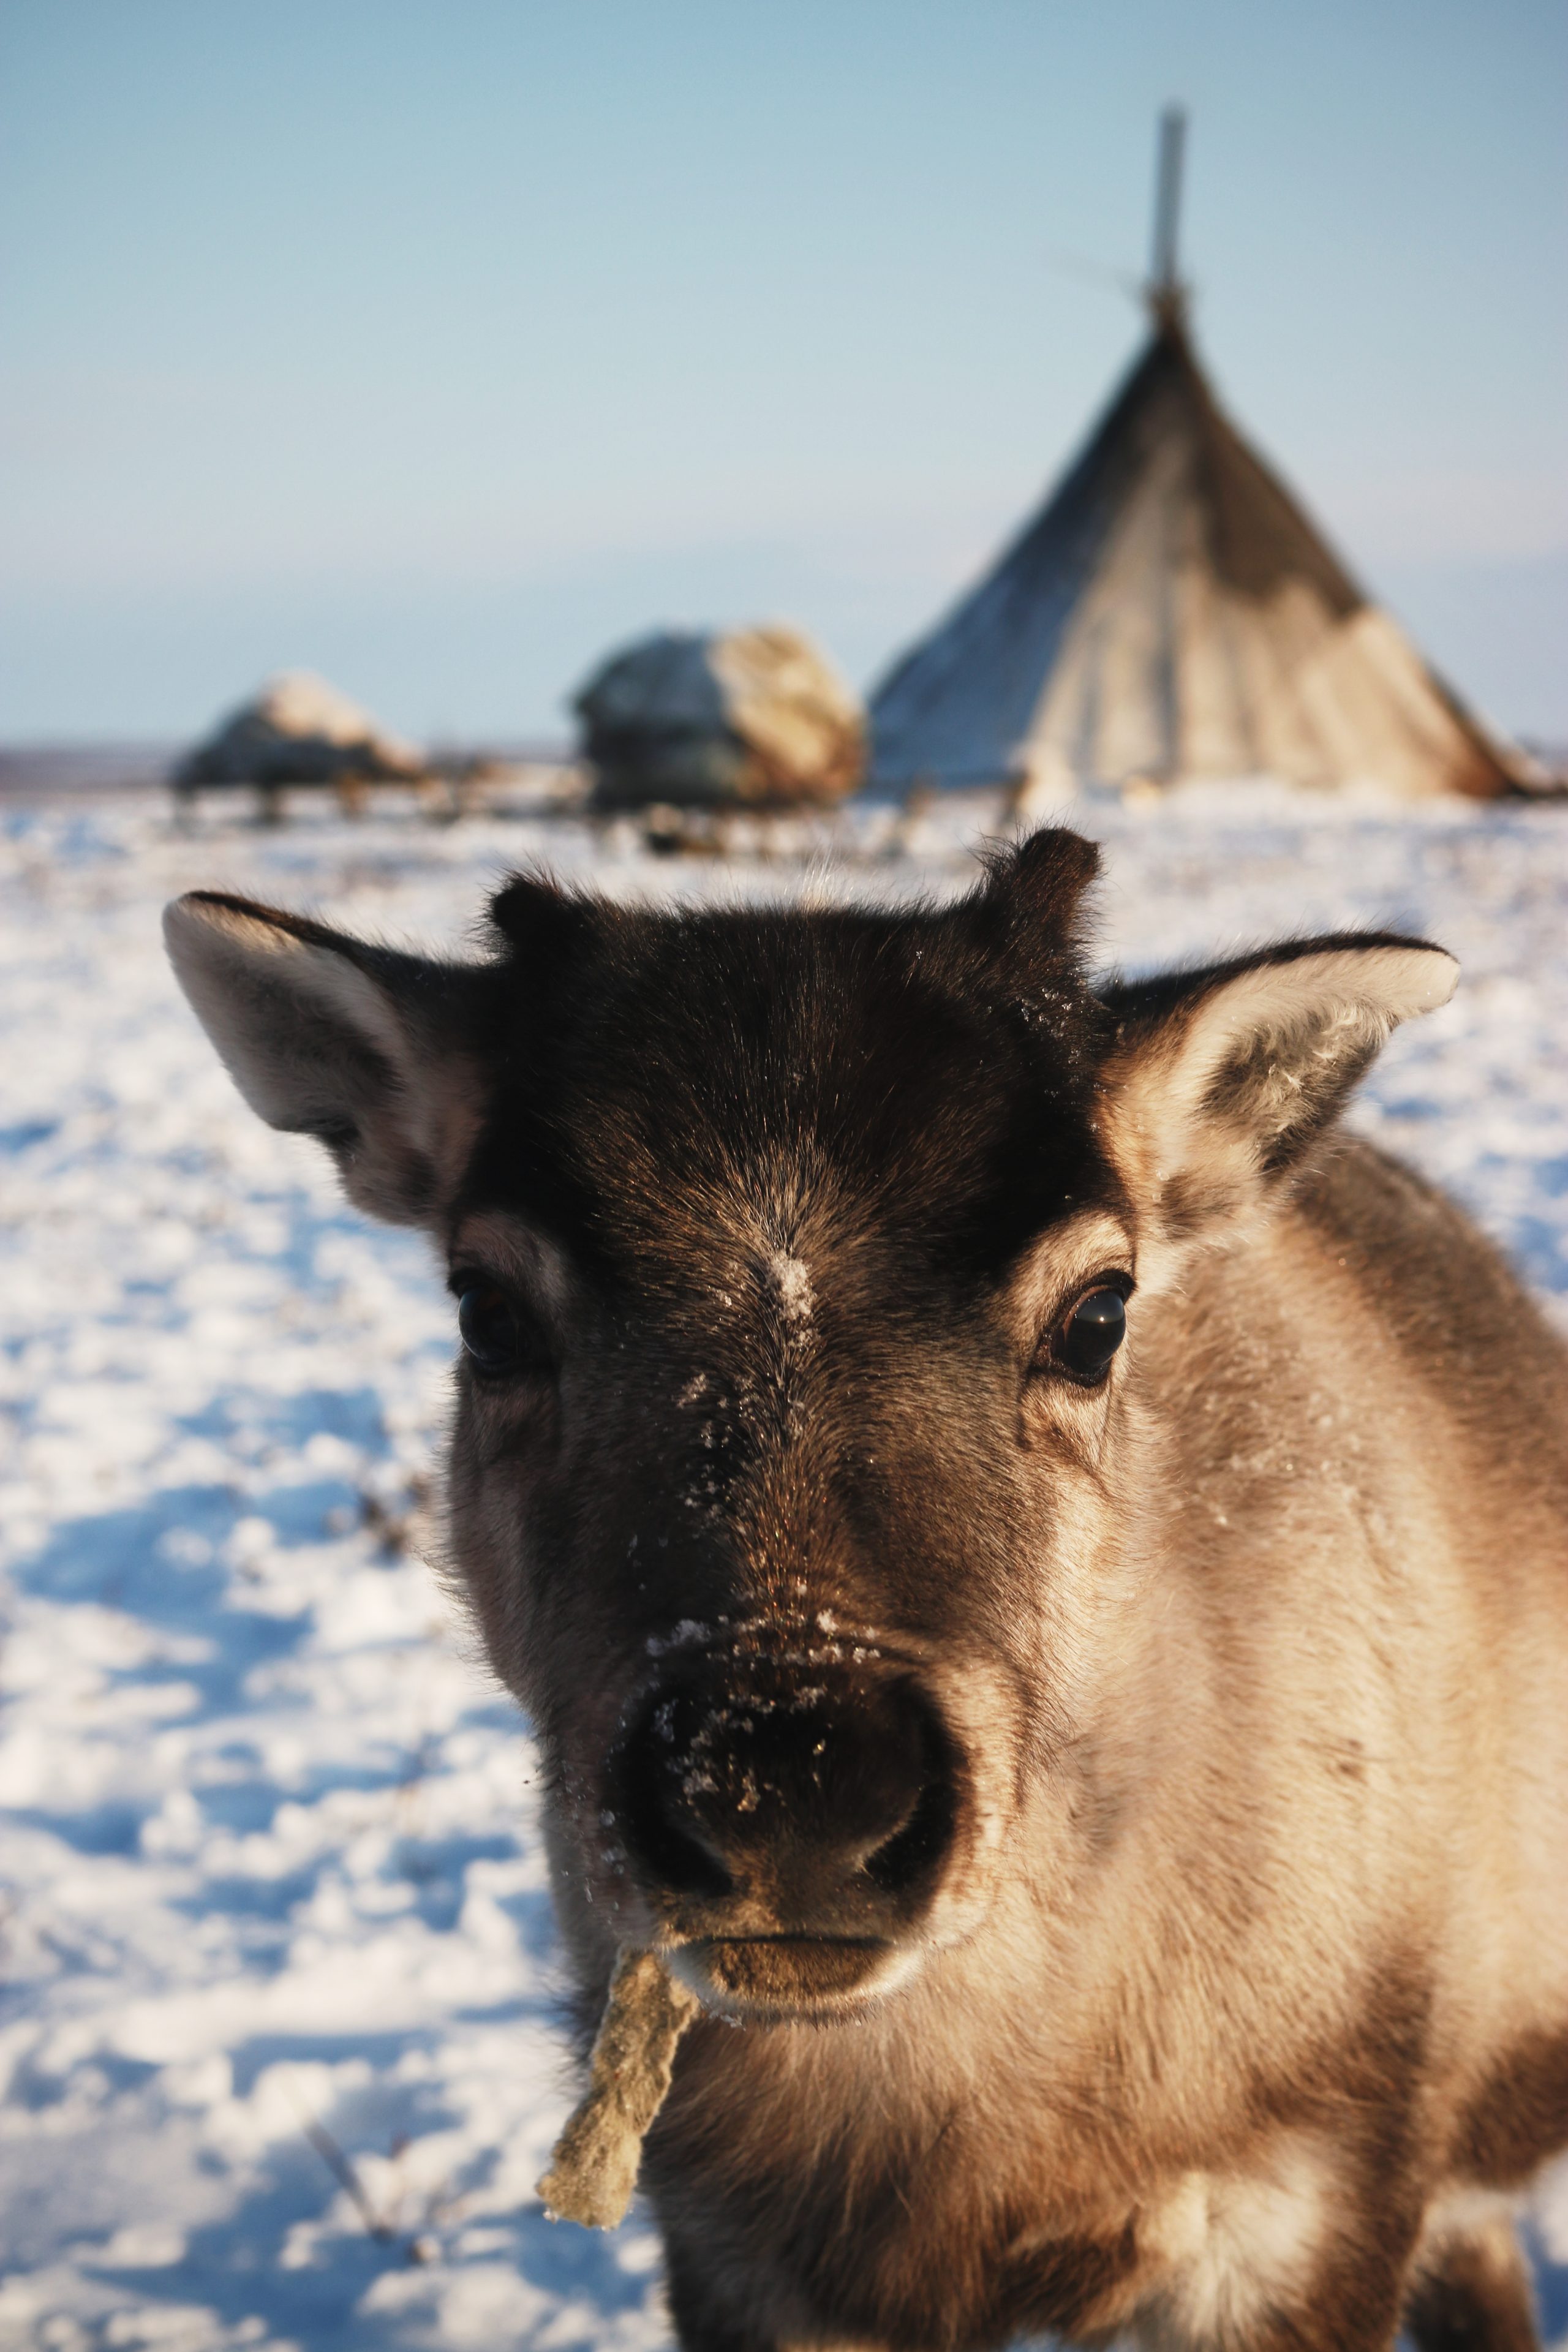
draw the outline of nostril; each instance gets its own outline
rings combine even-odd
[[[861,1866],[866,1876],[883,1893],[892,1895],[907,1894],[941,1862],[952,1841],[955,1819],[954,1795],[946,1775],[927,1780],[908,1816],[890,1836],[864,1859]]]
[[[718,1900],[734,1892],[734,1879],[716,1853],[689,1828],[663,1817],[639,1824],[638,1843],[645,1860],[653,1866],[665,1888],[673,1893]]]
[[[718,1900],[734,1892],[734,1882],[721,1857],[702,1835],[700,1826],[683,1800],[681,1788],[663,1761],[644,1754],[626,1759],[631,1767],[623,1776],[621,1814],[632,1850],[670,1893]]]

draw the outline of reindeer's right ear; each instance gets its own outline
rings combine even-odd
[[[434,1223],[449,1201],[476,1139],[483,1111],[483,1084],[476,1047],[484,969],[445,965],[352,939],[321,924],[230,896],[195,892],[169,905],[164,917],[165,940],[180,984],[247,1101],[270,1126],[314,1135],[332,1150],[351,1198],[375,1215],[398,1223]]]

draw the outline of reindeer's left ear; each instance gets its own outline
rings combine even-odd
[[[1456,960],[1427,942],[1389,935],[1361,935],[1282,945],[1233,962],[1100,992],[1118,1024],[1116,1043],[1103,1073],[1102,1123],[1106,1139],[1138,1202],[1171,1239],[1195,1237],[1255,1207],[1332,1121],[1394,1026],[1446,1003],[1458,979]]]

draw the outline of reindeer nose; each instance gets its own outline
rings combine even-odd
[[[784,1667],[759,1661],[711,1658],[697,1664],[654,1692],[620,1758],[621,1817],[633,1859],[652,1887],[718,1913],[734,1911],[795,1934],[875,1937],[909,1923],[930,1897],[954,1834],[955,1787],[950,1744],[933,1706],[907,1670]]]

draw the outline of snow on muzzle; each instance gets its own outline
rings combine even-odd
[[[746,2003],[794,2005],[842,1996],[885,1975],[889,1953],[919,1935],[953,1854],[962,1807],[960,1758],[937,1703],[910,1665],[863,1653],[854,1664],[710,1651],[668,1661],[612,1761],[613,1804],[629,1863],[666,1935],[688,1948],[682,1972]]]

